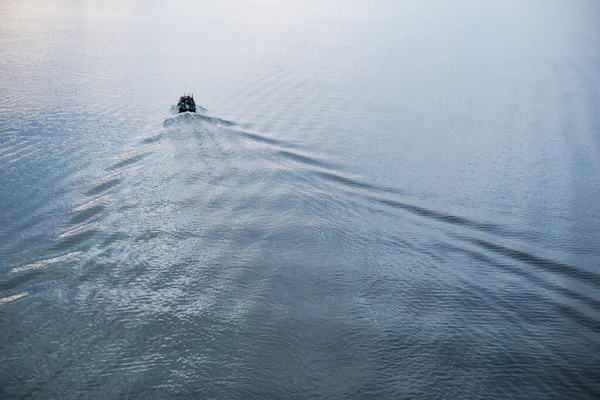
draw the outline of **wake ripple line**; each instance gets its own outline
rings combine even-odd
[[[65,232],[58,236],[59,239],[63,239],[72,236],[77,235],[82,233],[86,233],[94,229],[99,226],[99,222],[92,222],[69,231]]]
[[[463,253],[475,260],[483,262],[485,264],[496,266],[506,271],[520,276],[551,292],[563,295],[563,296],[577,300],[587,305],[596,310],[600,310],[600,300],[592,298],[580,293],[553,283],[549,282],[526,270],[509,264],[498,261],[477,251],[467,249],[451,245],[447,243],[443,243],[442,246],[452,251]]]
[[[504,237],[509,236],[515,237],[519,235],[510,232],[496,224],[478,222],[470,219],[430,209],[405,202],[390,199],[383,196],[388,194],[397,195],[404,195],[401,191],[396,189],[379,187],[371,184],[329,172],[315,171],[314,173],[323,178],[339,183],[352,189],[356,188],[363,189],[380,194],[381,195],[365,194],[352,190],[351,189],[350,194],[358,196],[364,199],[372,201],[388,206],[404,210],[423,217],[458,226],[471,228],[486,233],[493,233]]]
[[[0,156],[0,160],[6,159],[6,158],[14,156],[19,154],[23,152],[32,148],[33,146],[34,145],[30,145],[23,147],[11,153],[7,153]]]
[[[43,268],[44,266],[64,261],[76,256],[77,256],[83,253],[77,250],[77,252],[73,252],[57,257],[49,259],[43,260],[17,268],[14,268],[10,271],[13,273],[21,272],[33,269]]]
[[[109,174],[96,179],[95,180],[91,182],[91,186],[96,186],[116,179],[127,173],[132,172],[139,168],[139,167],[135,166],[134,167],[130,167],[126,169]]]
[[[281,145],[281,143],[279,140],[273,139],[257,133],[254,133],[242,131],[241,133],[246,137],[255,141],[256,141],[272,145]]]
[[[85,210],[95,206],[103,202],[108,199],[113,195],[110,194],[106,194],[108,195],[101,196],[97,198],[93,199],[86,203],[82,205],[76,207],[71,211],[76,212],[77,212]]]
[[[12,144],[8,146],[1,149],[0,150],[0,155],[2,155],[2,154],[12,150],[18,147],[18,145],[14,144]]]
[[[479,239],[468,239],[472,244],[509,258],[526,263],[540,269],[549,271],[568,276],[574,279],[586,282],[590,282],[600,287],[600,275],[577,268],[575,266],[559,263],[518,250]]]
[[[25,154],[23,154],[19,157],[13,159],[7,160],[4,164],[4,166],[8,166],[16,163],[28,157],[30,157],[41,152],[43,150],[41,149],[38,149],[34,150]]]
[[[28,296],[28,293],[26,292],[22,292],[24,293],[21,293],[3,298],[0,298],[0,305],[14,301],[24,297]]]
[[[330,169],[334,169],[338,168],[334,164],[324,161],[318,159],[310,156],[300,154],[296,152],[292,152],[284,150],[281,150],[276,153],[281,156],[303,164],[323,168]]]
[[[547,299],[536,293],[527,293],[519,302],[526,303],[530,300],[539,302],[546,305],[556,312],[551,312],[545,313],[544,317],[551,318],[565,317],[573,321],[595,333],[600,333],[600,325],[598,320],[568,306]],[[463,281],[463,285],[467,286],[476,293],[483,293],[494,302],[502,306],[504,310],[518,314],[521,320],[533,323],[539,323],[540,316],[539,312],[536,316],[537,310],[533,309],[531,310],[524,307],[517,307],[506,299],[501,297],[484,287],[477,287],[471,283]],[[527,312],[535,315],[526,315]]]
[[[355,187],[377,191],[380,191],[380,189],[373,185],[346,177],[336,174],[325,172],[319,171],[314,172],[323,178],[340,183],[346,186]]]

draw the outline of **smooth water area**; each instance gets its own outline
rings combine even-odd
[[[600,4],[597,0],[314,1],[83,1],[3,0],[0,4],[0,398],[273,399],[592,399],[600,397]],[[192,91],[207,115],[162,125],[182,93]]]

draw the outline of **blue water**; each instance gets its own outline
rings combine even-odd
[[[594,0],[380,1],[133,1],[3,0],[0,4],[0,398],[197,399],[383,398],[388,399],[593,399],[600,398],[600,3]],[[164,127],[172,106],[183,92],[192,92],[207,115]]]

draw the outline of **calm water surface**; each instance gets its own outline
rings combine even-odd
[[[600,395],[600,3],[594,0],[368,1],[92,1],[2,0],[0,8],[0,398],[279,399],[331,398],[424,399],[597,399]],[[197,102],[208,110],[203,118],[162,126],[181,93],[194,91]]]

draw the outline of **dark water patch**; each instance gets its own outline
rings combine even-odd
[[[109,171],[113,174],[117,174],[119,172],[111,172],[122,169],[124,171],[122,172],[131,171],[137,168],[130,166],[140,161],[147,156],[154,150],[161,148],[161,144],[150,145],[136,146],[136,148],[130,151],[111,157],[107,157],[106,160],[113,160],[117,162],[106,169]],[[107,179],[105,178],[99,178],[98,180]],[[128,167],[130,168],[123,168]]]
[[[55,252],[60,252],[73,249],[79,247],[83,244],[89,241],[98,231],[97,229],[90,229],[84,232],[80,233],[72,234],[67,237],[62,238],[58,239],[57,243],[50,247],[50,251]]]
[[[586,398],[595,399],[600,398],[600,384],[598,384],[598,377],[600,374],[600,368],[596,366],[591,365],[586,367],[563,367],[557,368],[556,375],[565,377],[561,379],[569,390],[564,398],[576,395],[581,395],[581,398]]]
[[[471,243],[477,246],[517,261],[526,263],[546,272],[551,272],[566,276],[585,282],[591,283],[600,287],[600,274],[583,270],[575,266],[560,263],[550,260],[519,250],[514,249],[487,241],[480,239],[469,239]]]
[[[43,270],[29,270],[24,272],[16,274],[12,274],[5,278],[0,281],[0,290],[6,291],[10,291],[24,287],[30,287],[26,284],[46,274]]]
[[[105,207],[101,205],[97,205],[86,209],[77,213],[76,215],[72,217],[69,223],[73,225],[77,225],[82,223],[96,216],[104,210],[105,210]]]
[[[104,249],[108,248],[115,243],[122,241],[126,241],[128,240],[130,236],[124,232],[115,232],[110,234],[105,238],[105,239],[99,246],[100,249]]]
[[[150,144],[155,143],[159,141],[164,137],[164,133],[159,133],[154,135],[140,140],[141,143],[146,144]]]
[[[122,178],[115,178],[94,186],[85,193],[89,196],[95,196],[100,194],[116,186],[122,182]]]
[[[108,171],[118,170],[119,169],[135,164],[144,158],[149,154],[147,153],[143,153],[123,160],[114,164],[107,168]]]
[[[556,303],[552,303],[552,308],[556,311],[556,315],[567,318],[572,321],[577,323],[578,325],[586,328],[595,335],[600,335],[600,319],[590,316],[585,313],[580,311],[576,308],[562,304]]]
[[[74,210],[71,210],[75,213],[87,210],[87,209],[98,206],[101,206],[112,197],[112,194],[107,194],[102,196],[94,198],[95,199],[90,200],[83,204],[72,209]]]
[[[5,250],[0,250],[0,258],[4,263],[0,266],[0,270],[5,267],[7,268],[11,265],[18,265],[23,264],[32,259],[39,258],[43,258],[48,244],[53,243],[52,238],[53,237],[45,231],[20,237],[14,239],[12,243],[7,239],[5,242]]]
[[[11,243],[15,252],[25,248],[34,246],[35,244],[44,242],[48,240],[54,227],[52,222],[57,216],[61,214],[61,210],[57,209],[53,209],[41,210],[34,208],[31,214],[12,216],[5,216],[4,220],[7,225],[3,229],[0,234],[0,241],[7,243]],[[22,235],[27,232],[26,236]]]

